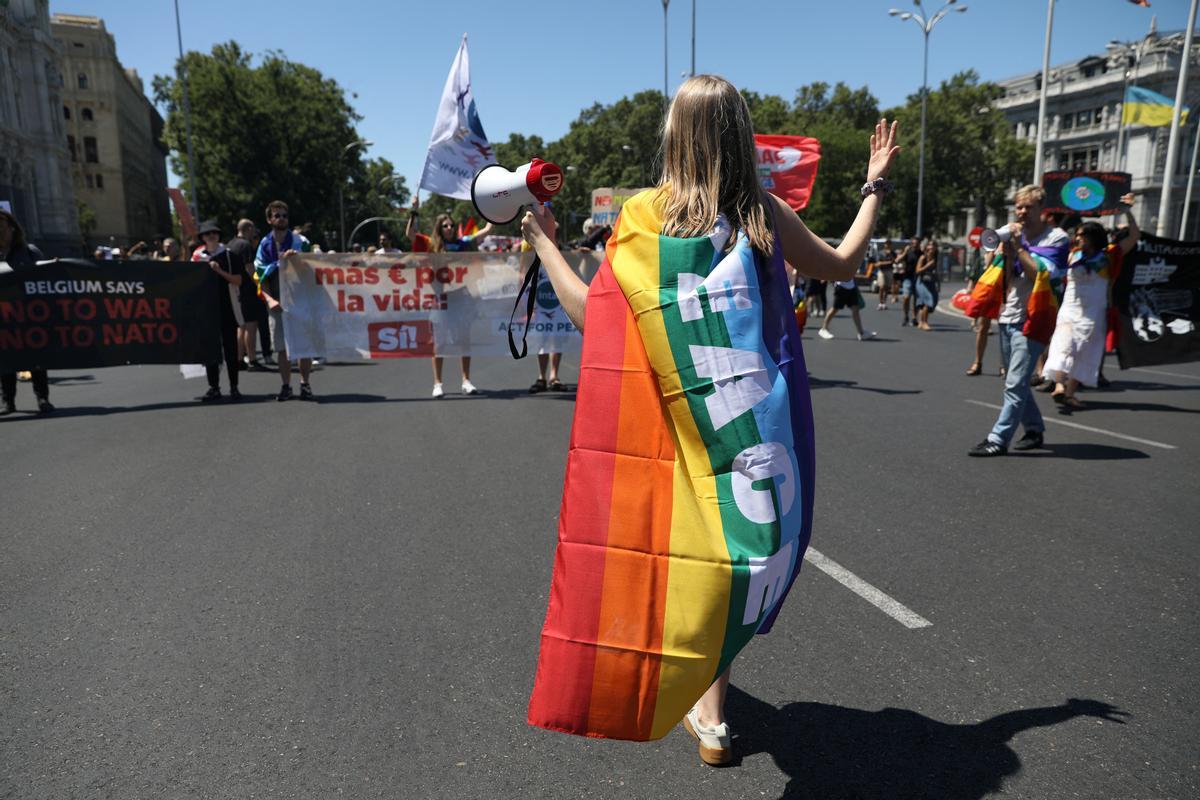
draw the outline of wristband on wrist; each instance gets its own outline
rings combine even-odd
[[[894,188],[893,183],[882,177],[867,182],[861,187],[860,192],[864,199],[873,194],[880,194],[881,198],[891,192]]]

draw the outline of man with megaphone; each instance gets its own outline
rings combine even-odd
[[[1039,273],[1059,270],[1065,266],[1070,243],[1067,234],[1060,228],[1047,224],[1042,215],[1045,193],[1041,186],[1027,185],[1018,190],[1014,198],[1016,220],[994,237],[988,236],[983,243],[998,246],[997,256],[1002,262],[1005,295],[998,319],[998,331],[1002,360],[1006,369],[1003,407],[989,436],[967,452],[970,456],[989,457],[1005,455],[1018,427],[1024,426],[1025,434],[1014,446],[1015,450],[1037,449],[1043,446],[1045,426],[1030,385],[1030,378],[1046,344],[1026,335],[1027,306]]]

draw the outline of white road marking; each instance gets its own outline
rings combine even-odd
[[[1163,443],[1097,428],[1043,416],[1044,422],[1051,423],[1086,431],[1105,435],[1137,443],[1169,450],[1178,448],[1174,445]],[[1003,406],[965,398],[965,402],[996,410],[1001,410]]]
[[[913,629],[931,626],[932,623],[914,612],[890,596],[869,584],[851,572],[814,549],[809,547],[805,553],[804,559],[882,611],[908,628]]]
[[[1142,372],[1194,380],[1200,380],[1200,376],[1146,368],[1133,367],[1129,369]]]

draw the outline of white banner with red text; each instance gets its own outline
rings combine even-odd
[[[510,319],[523,278],[532,260],[532,253],[415,253],[380,255],[303,253],[290,255],[281,266],[280,277],[286,347],[290,358],[318,357],[340,360],[469,355],[474,356],[509,356],[508,338]],[[537,284],[536,300],[528,335],[529,352],[580,353],[582,337],[566,315],[543,272]],[[597,270],[601,253],[563,252],[568,264],[588,283]],[[510,326],[518,344],[526,326],[526,302],[523,297]]]

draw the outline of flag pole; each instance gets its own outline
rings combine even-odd
[[[1194,182],[1194,178],[1197,168],[1197,157],[1200,152],[1200,120],[1193,130],[1194,145],[1182,214],[1180,222],[1178,239],[1186,240],[1186,229]]]
[[[1191,50],[1199,0],[1191,0],[1189,15],[1182,54],[1166,160],[1164,171],[1156,231],[1158,236],[1166,236],[1169,225],[1169,218],[1172,191],[1178,156],[1180,121],[1186,90],[1187,79],[1191,57]]]
[[[1044,170],[1044,150],[1046,115],[1049,78],[1049,65],[1055,0],[1048,0],[1048,7],[1042,71],[1035,154],[1034,174],[1032,184],[1041,185],[1042,177]]]

